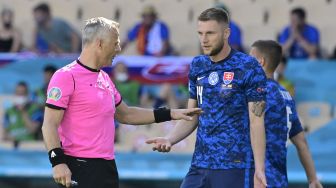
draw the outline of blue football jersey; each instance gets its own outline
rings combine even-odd
[[[288,91],[283,88],[275,81],[268,78],[266,92],[267,90],[266,102],[265,120],[266,134],[266,166],[265,164],[267,181],[269,187],[279,187],[283,188],[288,186],[287,174],[286,161],[287,150],[286,143],[288,139],[298,134],[303,130],[298,117],[294,101]]]
[[[264,72],[256,59],[246,54],[231,49],[229,56],[223,60],[216,63],[212,62],[209,56],[203,55],[195,57],[191,64],[189,75],[189,88],[190,98],[197,100],[199,106],[205,112],[199,118],[195,148],[192,161],[192,166],[201,168],[214,169],[249,168],[254,167],[250,138],[248,108],[248,102],[259,101],[265,100],[266,77]]]

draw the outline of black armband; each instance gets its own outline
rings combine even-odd
[[[66,163],[66,160],[65,155],[62,149],[60,148],[55,148],[51,150],[48,153],[49,158],[50,162],[52,164],[52,168],[53,167],[59,164]]]
[[[160,107],[162,108],[155,109],[153,110],[154,114],[155,122],[158,123],[172,120],[171,115],[171,110],[164,107]]]

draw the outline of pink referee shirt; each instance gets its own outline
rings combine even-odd
[[[121,97],[108,75],[104,71],[92,69],[84,65],[78,60],[62,68],[55,73],[50,81],[48,89],[46,105],[51,108],[60,109],[64,109],[64,116],[61,122],[58,130],[64,152],[68,155],[76,157],[91,158],[101,158],[109,160],[114,159],[114,138],[115,134],[114,115],[117,107],[122,101]]]

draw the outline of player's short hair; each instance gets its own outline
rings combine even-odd
[[[28,94],[28,86],[26,82],[24,81],[19,81],[16,86],[17,87],[21,87],[25,88],[25,94]]]
[[[53,74],[54,73],[58,70],[57,69],[55,66],[51,65],[48,65],[44,67],[44,72],[49,72]]]
[[[266,68],[271,71],[275,71],[275,70],[282,59],[282,48],[280,44],[275,41],[271,40],[258,40],[252,44],[252,47],[255,47],[262,55],[265,58],[266,62]]]
[[[94,17],[96,18],[92,18],[85,21],[85,25],[82,31],[82,46],[84,46],[89,43],[98,38],[103,39],[105,38],[103,37],[108,37],[107,34],[112,31],[116,33],[120,32],[119,31],[119,23],[116,22],[112,20],[102,17]]]
[[[306,13],[304,9],[300,7],[296,7],[298,8],[295,8],[291,10],[291,14],[294,14],[298,16],[301,20],[305,20],[306,17]]]
[[[198,21],[207,21],[214,20],[218,22],[219,23],[223,23],[227,25],[228,25],[229,21],[229,17],[227,11],[221,8],[211,8],[207,9],[200,14],[198,18]]]
[[[46,3],[41,3],[37,5],[36,5],[33,10],[35,11],[33,12],[40,11],[41,11],[49,15],[50,13],[50,9],[48,4]]]

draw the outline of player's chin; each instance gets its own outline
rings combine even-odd
[[[211,54],[211,50],[203,50],[203,54],[206,55],[210,55]]]

